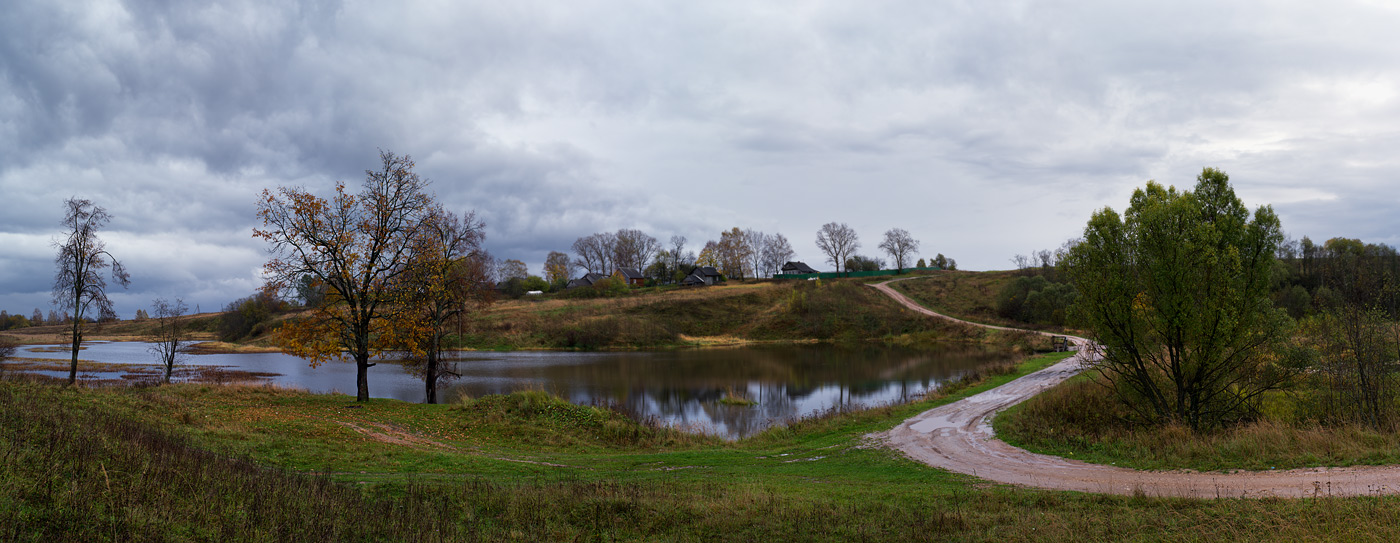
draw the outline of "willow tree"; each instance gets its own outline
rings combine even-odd
[[[403,307],[407,318],[395,320],[399,330],[394,334],[405,350],[411,352],[420,363],[413,365],[424,378],[426,404],[437,403],[437,389],[441,381],[458,376],[455,372],[444,368],[440,361],[448,336],[448,324],[471,310],[485,306],[493,300],[494,290],[489,279],[490,267],[485,261],[490,258],[481,249],[484,233],[484,223],[476,218],[474,212],[466,212],[460,217],[435,207],[419,225],[412,241],[415,258],[409,263],[406,272],[399,278],[397,303]]]
[[[1280,384],[1283,373],[1271,360],[1271,344],[1283,335],[1287,319],[1270,302],[1270,270],[1282,236],[1278,219],[1269,205],[1257,208],[1252,215],[1234,193],[1224,172],[1208,168],[1201,173],[1193,191],[1180,191],[1151,182],[1135,192],[1123,217],[1108,207],[1092,215],[1082,242],[1070,250],[1066,264],[1080,295],[1074,310],[1103,346],[1104,357],[1092,366],[1127,404],[1146,419],[1183,423],[1198,431],[1245,415],[1260,394]]]
[[[59,251],[55,261],[58,268],[53,289],[53,303],[71,314],[71,362],[68,384],[76,383],[78,356],[83,338],[83,327],[90,312],[96,311],[98,320],[115,318],[116,314],[106,291],[106,282],[101,271],[110,267],[112,280],[123,287],[129,286],[129,275],[121,264],[106,249],[104,243],[96,233],[112,219],[103,208],[94,206],[90,200],[71,198],[65,202],[66,214],[63,223],[67,229],[64,240],[53,242]]]
[[[278,328],[279,347],[285,352],[310,360],[313,367],[333,359],[352,358],[357,367],[357,401],[368,401],[368,368],[376,365],[371,360],[396,346],[394,319],[407,318],[401,304],[394,303],[396,282],[412,258],[414,230],[433,202],[425,190],[427,183],[413,172],[414,163],[409,156],[380,151],[381,168],[367,171],[361,192],[351,195],[340,182],[328,200],[298,188],[281,187],[276,192],[264,190],[257,211],[266,228],[254,230],[254,236],[268,241],[273,258],[264,266],[269,290],[288,291],[309,275],[314,286],[326,288],[325,301],[310,310],[308,317],[291,321]]]

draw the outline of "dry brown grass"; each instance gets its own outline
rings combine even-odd
[[[1074,379],[1051,389],[996,417],[996,434],[1011,443],[1034,450],[1093,462],[1146,469],[1174,469],[1187,468],[1201,470],[1241,469],[1260,470],[1343,465],[1400,463],[1400,433],[1378,431],[1359,425],[1323,426],[1313,421],[1263,419],[1210,432],[1196,433],[1181,425],[1130,424],[1130,414],[1105,387],[1085,379]]]
[[[901,293],[935,311],[974,322],[995,325],[1051,331],[1062,331],[1083,336],[1082,331],[1061,327],[1028,323],[1005,318],[999,315],[996,308],[998,293],[1019,276],[1021,272],[1010,270],[981,272],[959,271],[944,271],[925,273],[918,279],[896,282],[892,286]]]
[[[84,328],[84,341],[152,341],[155,336],[156,323],[152,318],[139,321],[127,320],[105,323],[88,324]],[[3,333],[24,345],[68,343],[70,324],[38,326],[8,330]],[[217,339],[216,328],[220,313],[203,313],[180,317],[192,340],[201,341]]]

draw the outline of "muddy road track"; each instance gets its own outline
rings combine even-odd
[[[1141,471],[1028,452],[996,439],[990,424],[993,415],[1081,372],[1086,349],[1075,356],[997,388],[921,413],[889,431],[869,436],[919,462],[995,482],[1051,489],[1110,494],[1206,498],[1358,496],[1400,493],[1400,466],[1366,466],[1339,468],[1316,468],[1255,472]],[[1006,328],[972,323],[932,312],[892,289],[889,284],[902,279],[871,285],[913,311],[954,321],[1000,329]]]

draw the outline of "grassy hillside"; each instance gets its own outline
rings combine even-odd
[[[929,341],[989,341],[993,337],[983,330],[934,319],[911,312],[857,280],[752,282],[693,289],[641,289],[616,298],[572,299],[527,299],[501,302],[470,318],[463,328],[463,347],[488,349],[553,348],[594,349],[618,349],[735,344],[747,342],[814,341],[860,341],[876,339],[910,343]]]
[[[153,339],[157,322],[152,319],[139,320],[129,320],[87,325],[83,328],[85,340],[100,341],[141,341]],[[13,338],[23,344],[44,344],[63,343],[67,341],[67,335],[71,330],[70,325],[46,325],[7,330],[0,334]],[[217,339],[217,333],[222,313],[203,313],[179,317],[193,339],[205,341]]]
[[[895,282],[894,288],[914,300],[936,311],[974,322],[1004,326],[1051,331],[1071,331],[1067,328],[1028,323],[1005,318],[997,313],[997,296],[1006,286],[1020,277],[1020,271],[1010,270],[981,272],[959,271],[936,272],[914,280]]]

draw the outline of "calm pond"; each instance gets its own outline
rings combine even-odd
[[[464,395],[473,397],[533,389],[547,390],[576,403],[617,405],[639,420],[653,419],[682,428],[736,438],[748,436],[768,427],[825,411],[905,402],[982,365],[1006,359],[1004,355],[958,345],[930,351],[884,346],[787,345],[783,346],[646,352],[462,352],[454,361],[461,378],[445,386],[439,399],[447,404]],[[195,355],[187,357],[186,366],[213,366],[267,375],[262,381],[319,393],[336,392],[354,393],[355,369],[353,363],[331,362],[312,369],[303,359],[276,353]],[[400,365],[386,363],[369,368],[371,396],[416,402],[424,400],[422,380]],[[133,372],[154,362],[145,342],[94,343],[79,354],[82,360],[111,364],[133,365]],[[43,346],[22,347],[17,357],[67,360],[68,352],[46,352]],[[127,372],[107,371],[81,372],[83,379],[119,379]],[[720,401],[727,396],[749,399],[754,405],[733,405]],[[35,371],[65,378],[67,371]]]

